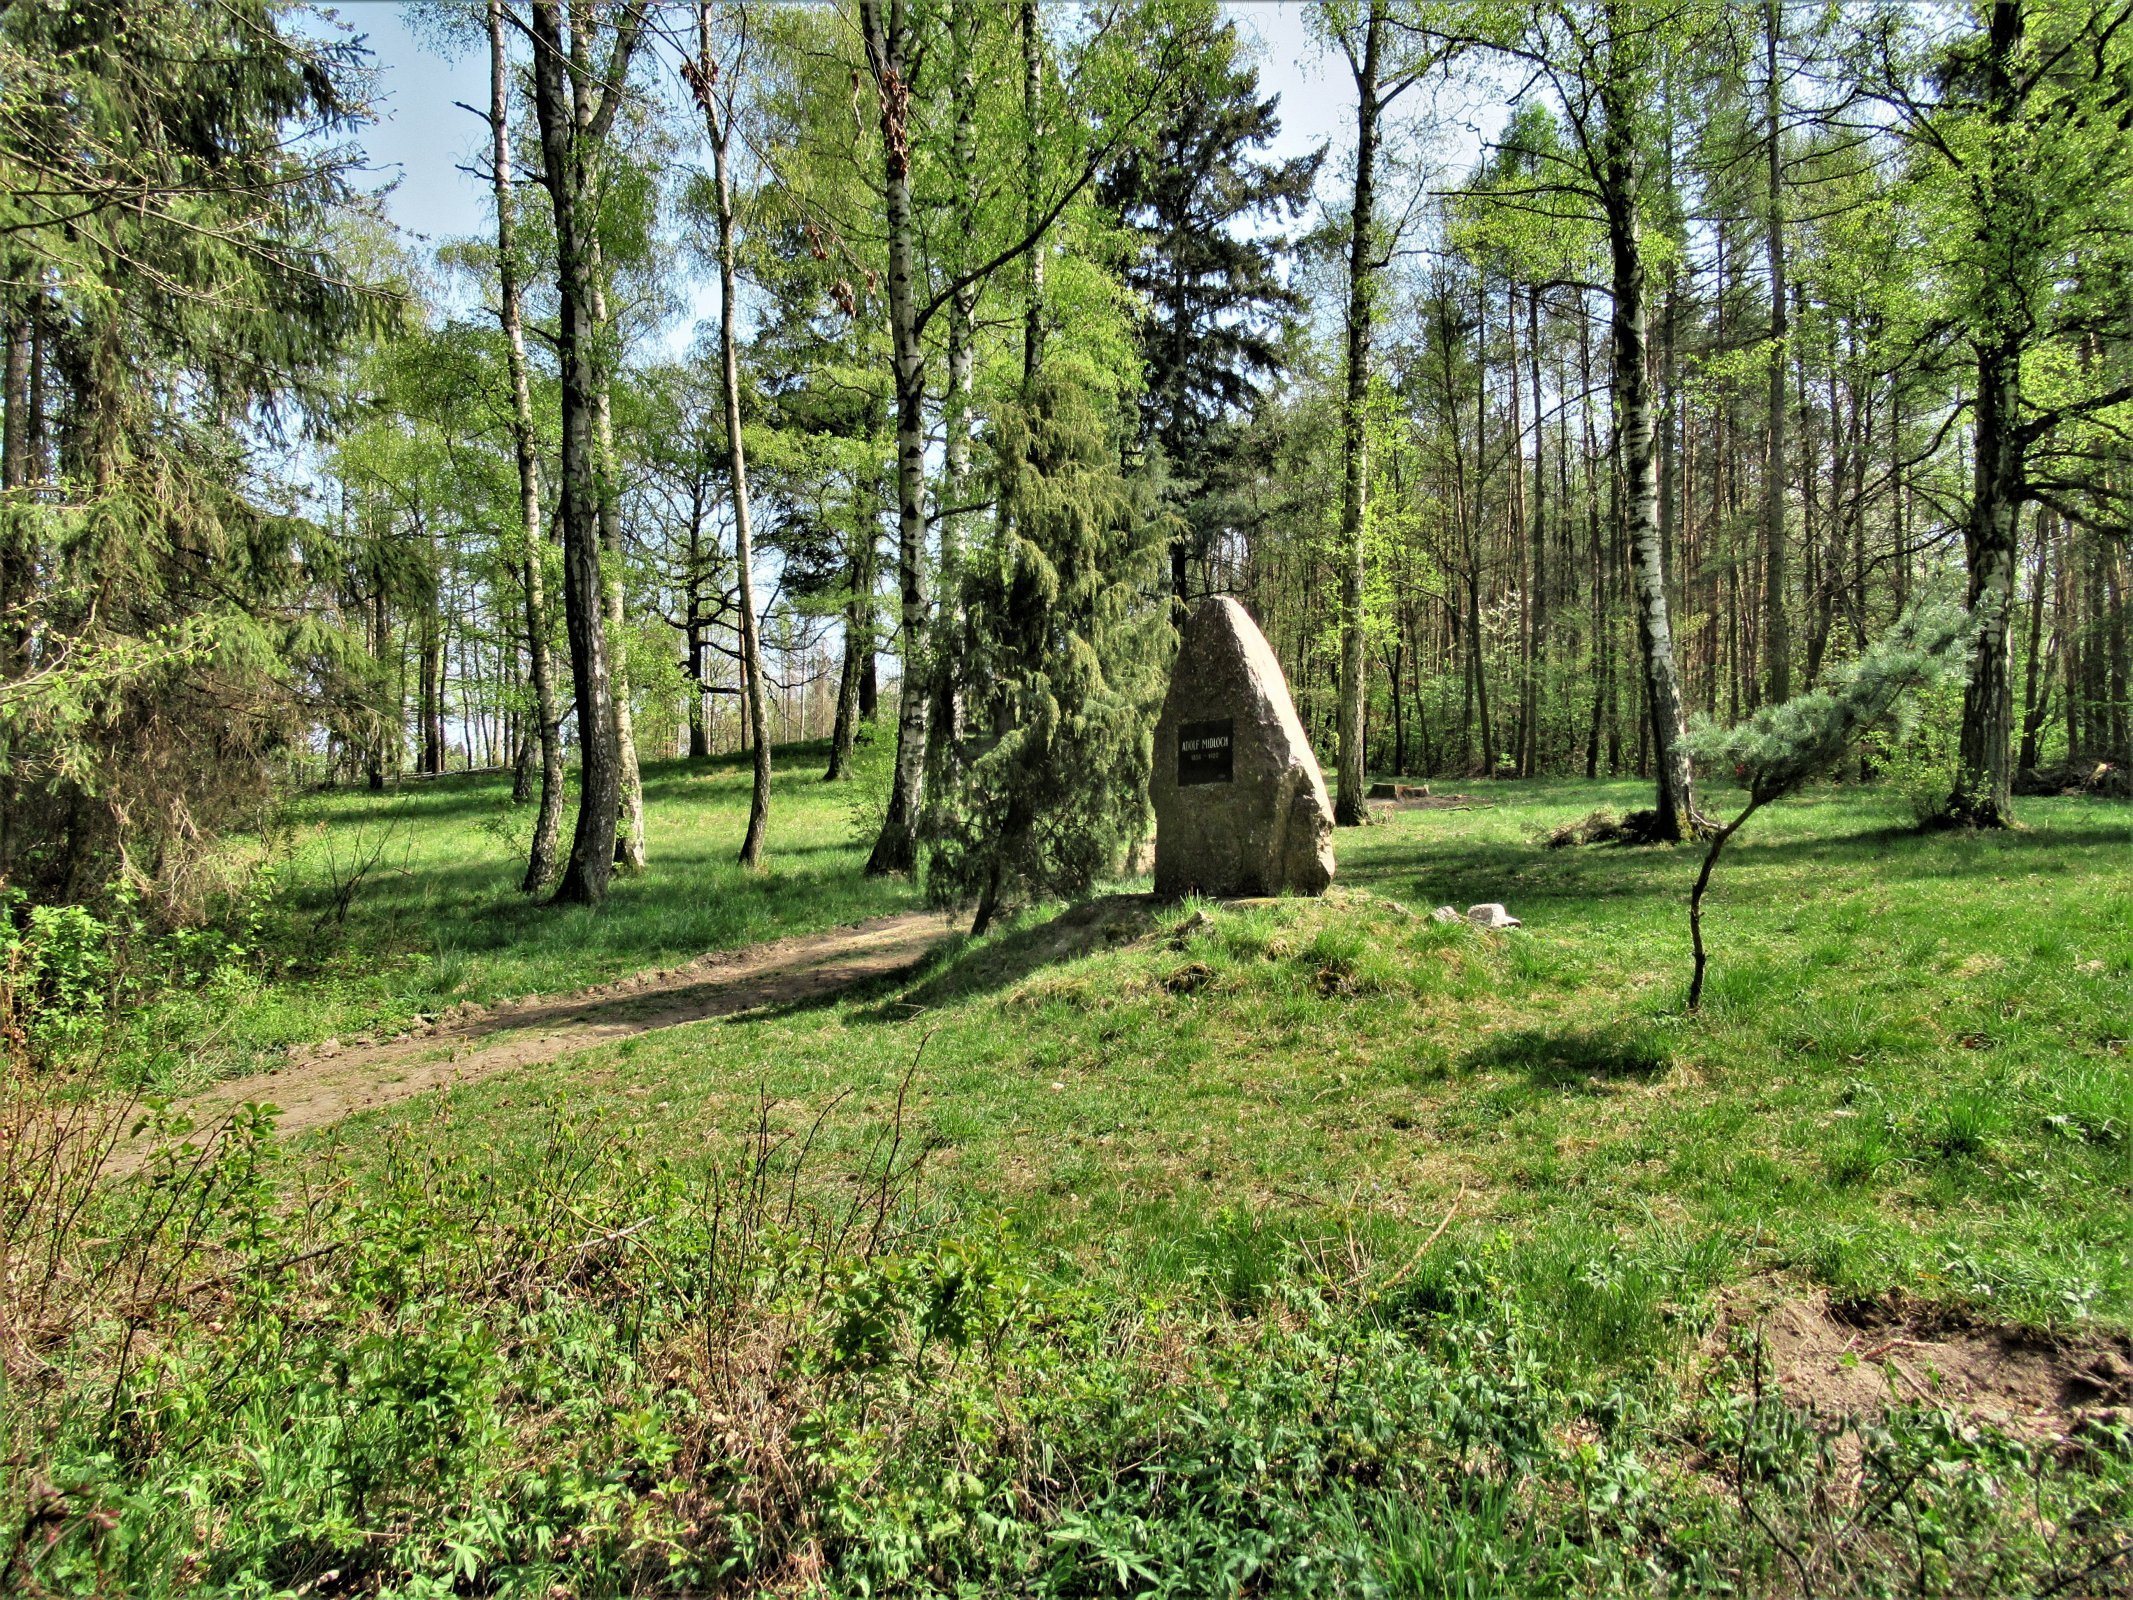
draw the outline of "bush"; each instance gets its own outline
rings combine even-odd
[[[848,800],[849,838],[855,848],[871,850],[886,819],[893,784],[897,733],[896,711],[893,693],[884,696],[874,719],[857,726],[849,770]]]
[[[217,987],[256,962],[276,880],[273,870],[259,865],[243,889],[215,908],[216,920],[203,925],[157,928],[138,893],[123,883],[107,890],[92,904],[33,904],[20,889],[0,889],[0,1038],[23,1063],[41,1063],[101,1040],[113,1023],[168,989]]]
[[[45,1045],[78,1037],[100,1025],[113,999],[115,931],[83,906],[29,905],[20,891],[9,890],[0,899],[0,983],[0,1005],[9,1035],[27,1044]]]
[[[1963,687],[1957,680],[1924,687],[1915,695],[1915,718],[1906,729],[1884,731],[1869,738],[1864,745],[1872,770],[1896,792],[1920,827],[1930,827],[1946,820],[1955,785],[1961,726]]]

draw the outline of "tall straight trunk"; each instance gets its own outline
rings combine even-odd
[[[878,94],[883,148],[892,357],[895,378],[898,554],[903,660],[895,770],[883,825],[867,863],[868,874],[911,873],[916,868],[917,825],[923,800],[926,738],[930,699],[927,682],[929,617],[924,585],[925,487],[924,369],[913,278],[915,244],[910,192],[909,87],[905,64],[909,33],[904,0],[862,0],[861,17],[870,67]]]
[[[2133,691],[2133,650],[2129,650],[2123,552],[2115,547],[2104,550],[2105,600],[2107,608],[2106,635],[2109,681],[2109,754],[2127,772],[2133,772],[2133,710],[2129,710],[2129,691]]]
[[[841,667],[833,722],[830,757],[823,781],[838,782],[850,775],[856,736],[857,706],[862,656],[861,628],[864,624],[863,596],[860,584],[860,562],[855,550],[848,564],[848,595],[844,619]]]
[[[545,185],[554,210],[559,314],[557,341],[562,444],[560,499],[564,552],[564,596],[581,751],[580,797],[572,848],[554,899],[562,903],[597,904],[606,897],[613,868],[620,789],[620,764],[602,572],[603,509],[615,491],[594,435],[600,381],[596,345],[601,334],[593,303],[596,275],[589,165],[612,120],[643,19],[633,11],[620,22],[613,58],[598,94],[576,74],[564,41],[562,8],[557,0],[534,0],[531,10],[535,99]]]
[[[31,337],[27,319],[9,315],[5,329],[4,366],[0,366],[0,403],[4,403],[4,429],[0,429],[0,488],[16,489],[28,482],[28,420]]]
[[[2077,586],[2073,569],[2072,528],[2061,520],[2054,543],[2055,580],[2053,602],[2054,632],[2060,647],[2059,667],[2062,713],[2065,721],[2069,761],[2079,754],[2080,644],[2076,602]]]
[[[1613,376],[1620,454],[1623,529],[1630,556],[1661,836],[1676,840],[1690,837],[1697,829],[1682,693],[1674,660],[1658,507],[1652,403],[1647,366],[1646,272],[1638,211],[1638,172],[1630,119],[1636,111],[1615,96],[1606,107],[1603,168],[1611,269]]]
[[[927,772],[937,779],[958,736],[958,702],[962,681],[961,554],[965,504],[969,501],[975,354],[974,320],[978,291],[974,282],[953,291],[947,306],[946,354],[947,386],[943,401],[944,506],[940,509],[939,597],[941,611],[931,678],[933,699],[928,724]],[[958,232],[965,240],[976,237],[979,198],[975,116],[978,98],[975,64],[978,13],[975,0],[952,4],[948,20],[955,56],[952,95],[951,167],[958,185]],[[1038,86],[1034,48],[1026,34],[1026,94],[1033,117]],[[1025,378],[1033,368],[1038,351],[1032,322],[1025,327]],[[1028,174],[1027,206],[1036,208],[1038,174],[1033,165]],[[1041,246],[1031,252],[1041,286]],[[1025,12],[1024,28],[1035,30],[1034,16]]]
[[[0,423],[0,492],[20,489],[28,480],[28,410],[31,337],[28,322],[7,308],[4,358],[0,358],[0,405],[4,405],[4,423]],[[22,525],[17,523],[0,536],[0,680],[18,678],[25,668],[25,635],[17,612],[32,564],[17,543]],[[0,874],[10,870],[16,842],[17,776],[12,771],[0,775]]]
[[[740,642],[747,718],[754,744],[750,814],[738,862],[747,870],[761,869],[768,816],[772,765],[763,688],[764,674],[752,580],[753,545],[739,384],[736,319],[737,307],[733,207],[728,158],[734,116],[730,87],[723,117],[719,114],[715,88],[718,69],[711,50],[711,0],[701,0],[698,11],[699,56],[693,86],[704,114],[713,153],[719,281],[719,328],[729,491],[735,527]]]
[[[878,522],[876,508],[863,478],[854,478],[853,524],[847,561],[848,591],[844,622],[843,654],[830,761],[823,780],[837,781],[850,776],[858,724],[874,717],[872,673],[874,614],[875,550]]]
[[[515,248],[515,215],[508,122],[508,66],[502,0],[489,0],[487,14],[491,62],[492,180],[497,216],[500,324],[504,333],[512,395],[512,434],[520,491],[520,577],[541,769],[539,803],[521,891],[537,893],[555,876],[565,784],[564,761],[549,640],[543,552],[544,534],[540,469],[523,329],[522,299]]]
[[[685,628],[685,644],[687,652],[689,681],[688,692],[688,757],[693,760],[702,760],[710,754],[709,733],[706,705],[707,695],[703,686],[707,649],[702,621],[692,613]]]
[[[444,717],[443,713],[444,631],[441,614],[442,594],[434,588],[423,608],[418,646],[418,715],[421,732],[419,770],[426,776],[440,776],[444,770]],[[440,561],[434,531],[430,535],[432,566]]]
[[[1025,123],[1025,223],[1033,234],[1042,213],[1042,57],[1041,12],[1036,0],[1021,0],[1019,22],[1024,72],[1023,92]],[[1042,359],[1046,273],[1044,243],[1039,236],[1028,249],[1026,270],[1027,294],[1025,313],[1023,368],[1025,384],[1033,377]]]
[[[2039,737],[2048,709],[2049,687],[2044,658],[2043,619],[2046,607],[2047,560],[2051,545],[2050,520],[2040,512],[2037,519],[2035,560],[2031,572],[2031,593],[2025,676],[2024,705],[2017,769],[2025,772],[2034,770],[2039,762]]]
[[[2082,619],[2081,722],[2080,751],[2085,759],[2105,755],[2110,745],[2108,698],[2107,610],[2105,573],[2106,551],[2103,540],[2090,531],[2079,542],[2082,553],[2079,607]]]
[[[386,743],[388,737],[398,738],[401,712],[396,684],[395,700],[388,717],[381,706],[377,729],[371,741],[367,766],[368,788],[374,792],[384,791],[388,757]],[[373,659],[383,665],[387,645],[391,638],[391,628],[385,589],[381,581],[374,589],[370,611],[371,652]]]
[[[1540,353],[1540,288],[1529,290],[1527,343],[1534,444],[1528,566],[1528,638],[1522,714],[1524,737],[1521,764],[1525,777],[1538,777],[1542,762],[1540,678],[1548,646],[1547,541],[1547,486]]]
[[[1407,770],[1407,752],[1403,682],[1406,631],[1403,623],[1397,632],[1388,668],[1393,728],[1392,769],[1395,777],[1405,777]]]
[[[2012,754],[2011,611],[2015,584],[2019,514],[2027,489],[2024,452],[2019,433],[2022,352],[2017,284],[1988,283],[1984,290],[1994,303],[1974,341],[1976,360],[1972,505],[1965,529],[1968,576],[1966,598],[1977,631],[1965,691],[1956,780],[1948,809],[1954,819],[1976,827],[2002,828],[2012,824]],[[2013,121],[2017,96],[2013,67],[2024,29],[2019,0],[2000,0],[1992,8],[1983,63],[1986,121],[1999,128]],[[1991,204],[2012,155],[1987,151],[1973,180],[1988,191],[1986,231],[1993,234],[2018,225],[2009,207]]]
[[[1505,542],[1518,602],[1516,675],[1513,686],[1516,696],[1510,758],[1515,776],[1526,777],[1527,685],[1531,659],[1530,555],[1526,520],[1526,477],[1523,378],[1519,341],[1518,290],[1514,275],[1505,273],[1505,363],[1508,382],[1506,430],[1509,481],[1506,508]]]
[[[1586,775],[1589,780],[1598,778],[1603,737],[1611,701],[1612,648],[1607,606],[1609,576],[1599,503],[1600,457],[1592,404],[1592,344],[1590,304],[1580,295],[1580,399],[1585,510],[1591,574],[1592,694],[1586,749]]]
[[[1782,0],[1765,0],[1766,228],[1771,311],[1763,497],[1764,564],[1762,610],[1764,623],[1762,649],[1766,700],[1775,705],[1791,697],[1791,642],[1787,604],[1786,429],[1787,412],[1786,347],[1789,334],[1785,225],[1782,183],[1782,113],[1778,67]]]
[[[1341,627],[1335,822],[1355,826],[1367,821],[1363,726],[1365,651],[1363,604],[1367,557],[1365,536],[1368,478],[1367,408],[1373,307],[1375,170],[1380,133],[1379,83],[1386,0],[1369,0],[1362,59],[1351,62],[1358,100],[1356,170],[1350,226],[1345,351],[1346,366],[1342,416]]]
[[[612,413],[614,332],[607,308],[605,261],[596,237],[592,242],[592,316],[599,335],[594,396],[594,431],[602,478],[607,487],[600,504],[600,536],[604,554],[602,595],[609,633],[618,766],[618,818],[613,857],[617,867],[630,874],[642,870],[647,863],[644,806],[639,758],[634,737],[634,705],[630,674],[623,545],[620,516],[620,472]]]
[[[1486,493],[1488,482],[1488,350],[1489,298],[1486,269],[1477,272],[1476,293],[1475,354],[1476,377],[1474,459],[1471,517],[1467,530],[1466,563],[1469,605],[1469,647],[1479,712],[1482,776],[1496,777],[1497,759],[1488,695],[1487,672],[1479,598],[1484,550]]]
[[[1951,815],[1975,827],[2004,827],[2011,822],[2012,691],[2010,625],[2015,583],[2019,511],[2024,492],[2022,455],[2015,437],[2014,412],[2019,403],[2018,355],[1998,346],[1979,355],[1972,510],[1965,529],[1969,573],[1966,600],[1976,620],[1977,632],[1965,694],[1956,786],[1951,798]]]
[[[1478,711],[1482,775],[1493,778],[1496,774],[1497,757],[1485,665],[1483,654],[1478,550],[1471,555],[1467,580],[1469,611],[1468,638],[1473,689]]]

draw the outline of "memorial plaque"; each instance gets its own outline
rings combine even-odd
[[[1180,786],[1232,782],[1233,776],[1234,718],[1179,724],[1178,782]]]
[[[1180,629],[1179,649],[1156,731],[1150,793],[1157,824],[1153,878],[1158,895],[1249,896],[1322,893],[1334,874],[1332,809],[1319,767],[1293,706],[1279,662],[1244,606],[1230,597],[1212,597],[1191,608]]]

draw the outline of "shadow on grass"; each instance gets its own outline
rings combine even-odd
[[[1500,1034],[1462,1058],[1461,1065],[1469,1069],[1510,1069],[1524,1072],[1534,1087],[1582,1090],[1603,1088],[1612,1081],[1646,1079],[1667,1071],[1673,1060],[1667,1047],[1633,1024],[1614,1023],[1596,1027],[1522,1029]]]
[[[1116,893],[1078,903],[1051,917],[1028,921],[1001,935],[978,942],[961,940],[923,966],[917,982],[884,1002],[856,1015],[864,1021],[903,1022],[922,1010],[1009,988],[1041,970],[1140,939],[1151,929],[1163,904],[1150,894]]]
[[[1342,859],[1342,880],[1431,903],[1463,904],[1501,899],[1519,914],[1522,906],[1595,903],[1620,897],[1662,896],[1683,901],[1703,852],[1695,845],[1649,847],[1585,846],[1553,851],[1535,840],[1480,839],[1449,830],[1396,841]],[[1974,876],[1988,860],[2006,860],[2008,870],[2024,870],[2087,852],[2124,847],[2133,835],[2133,809],[2122,828],[2097,817],[2046,818],[2023,830],[1997,834],[1924,832],[1907,825],[1876,824],[1845,834],[1782,831],[1739,839],[1728,850],[1725,870],[1736,878],[1748,866],[1790,868],[1818,864],[1846,874],[1868,867],[1877,880],[1923,882]]]

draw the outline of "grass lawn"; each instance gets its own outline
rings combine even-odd
[[[1544,847],[1545,832],[1596,807],[1643,804],[1641,784],[1477,784],[1474,810],[1402,812],[1339,837],[1340,883],[1325,900],[1156,907],[1131,896],[1022,920],[869,992],[654,1033],[349,1120],[283,1150],[245,1133],[143,1192],[200,1193],[227,1225],[195,1254],[226,1265],[205,1303],[180,1306],[116,1404],[131,1443],[58,1425],[47,1472],[117,1520],[103,1535],[84,1509],[36,1569],[54,1590],[160,1570],[258,1592],[1166,1594],[2121,1593],[2133,1482],[2124,1331],[2133,1327],[2133,807],[2074,800],[2025,801],[2022,833],[1922,835],[1877,791],[1828,788],[1759,816],[1729,849],[1706,907],[1713,969],[1702,1015],[1684,1016],[1693,850]],[[450,823],[350,917],[352,950],[388,977],[309,982],[330,999],[273,999],[293,1020],[564,986],[710,946],[907,905],[909,891],[861,883],[841,800],[787,778],[771,841],[787,895],[732,874],[746,775],[674,767],[650,784],[655,868],[599,916],[518,908],[478,825],[501,791],[471,782],[409,797]],[[1890,1399],[1844,1424],[1777,1386],[1761,1315],[1804,1306]],[[2055,1431],[1978,1417],[1942,1380],[1961,1340],[2053,1363]],[[378,819],[364,796],[314,800],[322,851]],[[1526,926],[1492,936],[1427,912],[1502,899]]]
[[[1284,1238],[1339,1223],[1398,1245],[1457,1207],[1452,1234],[1547,1240],[1571,1255],[1602,1248],[1639,1262],[1654,1297],[1772,1268],[1793,1268],[1850,1293],[1900,1289],[2046,1325],[2085,1315],[2133,1328],[2133,1066],[2133,813],[2077,799],[2027,802],[2023,834],[1919,836],[1873,791],[1828,790],[1757,819],[1722,862],[1708,906],[1713,972],[1701,1017],[1681,1013],[1689,963],[1683,903],[1698,853],[1660,848],[1543,848],[1540,835],[1596,806],[1638,804],[1639,784],[1478,784],[1486,810],[1405,812],[1340,837],[1340,886],[1328,900],[1219,908],[1186,932],[1192,909],[1101,915],[1083,938],[1048,937],[1044,917],[946,956],[912,985],[783,1014],[696,1025],[597,1052],[533,1082],[507,1077],[349,1123],[341,1137],[359,1152],[391,1128],[441,1121],[496,1150],[538,1147],[554,1097],[630,1127],[649,1149],[683,1155],[747,1126],[765,1094],[792,1120],[842,1097],[817,1141],[827,1151],[872,1140],[908,1072],[907,1118],[934,1148],[933,1182],[964,1205],[1009,1209],[1028,1233],[1104,1255],[1157,1282],[1210,1251],[1244,1276],[1270,1267]],[[1526,926],[1495,938],[1431,923],[1422,912],[1486,899],[1506,901]]]
[[[171,996],[135,1018],[118,1052],[122,1076],[156,1091],[182,1091],[271,1060],[287,1046],[396,1026],[461,1002],[486,1003],[525,994],[569,990],[701,954],[864,919],[918,903],[907,883],[861,876],[866,847],[856,843],[851,786],[820,783],[828,747],[819,743],[779,748],[766,871],[746,874],[734,862],[750,803],[748,766],[739,756],[645,764],[648,867],[641,875],[618,876],[606,906],[556,908],[519,892],[533,808],[510,804],[508,778],[491,773],[409,783],[382,793],[347,789],[306,795],[289,806],[275,867],[283,890],[267,912],[263,942],[285,960],[266,981],[232,971],[217,988]]]

